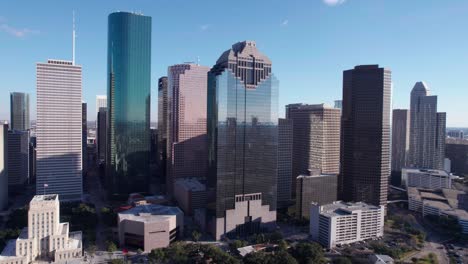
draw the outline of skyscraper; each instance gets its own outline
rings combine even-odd
[[[26,184],[29,179],[29,131],[12,130],[8,132],[8,185],[11,190],[15,189],[17,191],[21,190],[24,184]]]
[[[87,103],[83,102],[82,103],[82,161],[83,175],[87,174],[88,163],[87,150]]]
[[[329,107],[323,104],[312,105],[302,104],[291,104],[286,106],[286,118],[293,120],[293,158],[292,183],[296,183],[296,177],[302,174],[306,174],[309,169],[318,169],[324,174],[339,174],[340,162],[340,122],[341,110],[336,108]],[[295,193],[295,188],[293,188],[293,198]]]
[[[56,60],[48,60],[47,63],[37,63],[37,123],[36,127],[37,143],[37,165],[36,172],[37,176],[36,187],[37,194],[50,193],[60,194],[60,200],[80,200],[82,193],[82,136],[83,131],[82,120],[82,67],[70,61]]]
[[[397,186],[399,186],[401,182],[401,169],[407,166],[408,154],[409,148],[410,120],[409,111],[406,109],[394,109],[392,117],[392,143],[391,178],[391,183]]]
[[[10,130],[20,130],[22,131],[30,129],[29,102],[29,94],[25,93],[14,92],[10,94]]]
[[[334,108],[342,109],[342,100],[335,100],[334,103]]]
[[[274,226],[276,220],[277,160],[278,134],[278,82],[271,70],[272,65],[270,59],[259,51],[254,41],[244,41],[235,44],[221,55],[216,64],[210,71],[208,75],[208,158],[209,164],[208,191],[213,193],[209,198],[207,209],[208,229],[216,239],[229,235],[243,235]]]
[[[1,124],[0,127],[0,210],[5,209],[8,203],[8,124]]]
[[[107,105],[107,95],[96,95],[96,115],[97,113],[98,115],[100,108],[105,107],[106,109]]]
[[[159,78],[158,83],[158,144],[158,152],[159,158],[158,156],[159,169],[160,169],[159,173],[161,178],[164,178],[164,183],[166,176],[167,154],[167,118],[168,96],[167,77],[163,77]]]
[[[440,169],[444,169],[445,147],[445,113],[437,113],[437,96],[431,95],[428,86],[423,82],[417,82],[411,91],[410,114],[410,136],[409,159],[409,166],[415,168]]]
[[[175,179],[178,178],[189,178],[206,179],[207,167],[206,119],[207,111],[206,97],[207,91],[207,74],[210,68],[205,66],[201,66],[196,64],[180,64],[168,67],[168,107],[167,112],[168,116],[167,139],[167,162],[168,160],[167,173],[168,177],[166,181],[168,193],[172,195]]]
[[[390,116],[391,86],[391,73],[389,69],[381,68],[377,65],[362,65],[343,72],[343,88],[342,133],[341,167],[339,187],[339,193],[345,201],[365,202],[377,205],[386,205],[388,182],[390,174]]]
[[[149,162],[150,156],[150,107],[151,69],[151,17],[133,13],[121,12],[109,14],[108,21],[108,91],[107,95],[108,103],[108,118],[107,157],[106,161],[109,190],[109,195],[119,195],[126,197],[129,193],[147,191],[150,174]]]
[[[97,141],[98,157],[98,161],[101,162],[105,161],[106,156],[107,128],[106,130],[107,116],[107,108],[105,107],[100,107],[99,110],[97,117]]]
[[[280,118],[278,121],[278,167],[277,190],[277,201],[278,207],[286,208],[288,207],[292,197],[292,188],[294,188],[293,184],[294,184],[292,173],[293,147],[293,123],[291,119]]]

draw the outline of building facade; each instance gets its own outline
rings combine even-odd
[[[338,178],[336,174],[317,174],[315,175],[301,175],[297,177],[296,182],[296,209],[297,217],[300,219],[304,218],[309,219],[310,213],[311,203],[315,203],[319,205],[323,205],[332,203],[337,201],[337,188]]]
[[[0,264],[21,264],[32,263],[37,260],[48,261],[54,263],[66,263],[74,260],[77,261],[82,258],[82,235],[81,231],[73,232],[69,232],[69,223],[60,223],[60,205],[57,193],[50,195],[38,195],[34,196],[29,205],[28,216],[28,226],[23,229],[16,240],[10,240],[0,256]]]
[[[14,189],[19,190],[28,182],[29,178],[29,144],[30,146],[29,137],[29,131],[10,130],[8,133],[8,183],[10,190]]]
[[[208,190],[212,192],[207,205],[207,218],[209,230],[217,240],[228,235],[244,235],[254,233],[264,228],[274,228],[276,219],[278,124],[278,90],[279,84],[272,72],[272,64],[269,58],[260,52],[253,41],[243,41],[235,44],[228,50],[222,54],[208,74],[208,178],[207,182]]]
[[[82,134],[83,130],[82,123],[82,67],[70,61],[54,60],[48,60],[47,63],[37,63],[37,122],[36,126],[37,146],[36,190],[37,194],[50,193],[55,193],[59,195],[61,200],[80,200],[82,193]]]
[[[381,68],[377,65],[363,65],[343,72],[343,104],[341,130],[341,169],[339,183],[339,192],[342,196],[342,200],[369,203],[375,205],[386,205],[388,182],[390,174],[390,112],[391,90],[391,73],[389,69]]]
[[[417,82],[411,91],[410,114],[410,129],[409,166],[415,168],[438,169],[443,169],[444,165],[445,143],[445,139],[446,113],[437,113],[437,96],[431,94],[427,85],[423,82]]]
[[[30,113],[29,94],[25,93],[16,92],[12,92],[10,95],[10,130],[17,130],[24,131],[30,129]]]
[[[313,240],[318,242],[328,248],[333,248],[338,245],[348,244],[368,239],[383,237],[384,223],[384,206],[375,206],[366,204],[361,202],[355,203],[346,203],[338,201],[330,204],[324,205],[311,204],[310,216],[310,234]]]
[[[3,123],[0,127],[0,210],[6,209],[8,202],[8,180],[9,182],[8,175],[8,125]]]
[[[447,137],[453,138],[456,139],[464,139],[464,132],[461,130],[451,130],[447,131]]]
[[[452,189],[452,176],[447,171],[441,170],[416,169],[412,168],[403,168],[401,176],[402,178],[401,182],[403,186],[410,187],[426,188],[433,189],[438,189],[445,188]]]
[[[126,197],[129,193],[138,192],[143,192],[148,190],[150,175],[149,161],[150,157],[150,100],[151,78],[151,17],[133,13],[121,12],[109,14],[108,21],[108,88],[107,92],[108,106],[107,121],[108,125],[106,171],[110,195]]]
[[[409,136],[410,120],[409,111],[406,109],[394,109],[392,117],[392,149],[391,172],[391,184],[398,186],[401,184],[400,180],[401,172],[402,168],[406,167],[407,163],[409,148]]]
[[[107,108],[107,95],[96,95],[96,116],[99,112],[100,108]]]
[[[445,152],[446,157],[450,159],[451,163],[451,172],[457,175],[468,175],[468,140],[454,139],[447,139],[446,142],[446,154]]]
[[[88,133],[87,124],[87,103],[83,102],[82,103],[82,161],[83,175],[87,175],[88,163],[87,144],[87,138]]]
[[[286,106],[286,118],[293,121],[293,183],[297,176],[307,173],[309,169],[317,169],[326,174],[338,174],[340,166],[340,123],[341,113],[340,109],[330,107],[323,104],[312,105],[302,104],[291,104]]]
[[[287,208],[290,204],[292,197],[293,179],[292,175],[293,141],[293,124],[291,119],[280,118],[278,121],[278,166],[277,189],[277,202],[278,208]]]
[[[167,119],[168,113],[167,115],[168,97],[168,86],[167,77],[163,76],[158,79],[158,128],[157,126],[158,132],[158,143],[160,156],[159,161],[160,159],[160,164],[164,164],[164,167],[166,162],[167,140]]]
[[[103,162],[105,162],[106,156],[107,131],[107,108],[105,107],[101,107],[98,112],[97,117],[97,145],[98,161],[102,163]]]
[[[207,193],[206,186],[195,179],[177,179],[175,183],[175,189],[178,191],[174,193],[175,200],[177,200],[178,204],[186,215],[193,215],[195,210],[206,207],[207,201]]]
[[[207,105],[206,101],[207,87],[207,74],[210,68],[205,66],[201,66],[196,64],[179,64],[168,67],[168,93],[167,100],[168,104],[167,113],[167,175],[166,182],[169,196],[175,192],[174,187],[174,180],[182,178],[195,178],[201,180],[207,178],[207,155],[206,128]]]

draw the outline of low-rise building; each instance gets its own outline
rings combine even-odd
[[[337,200],[337,183],[338,179],[336,174],[321,174],[317,172],[315,174],[311,172],[311,175],[301,175],[296,178],[296,210],[298,218],[304,218],[308,219],[310,215],[310,211],[311,203],[314,202],[321,205],[329,204]]]
[[[387,255],[371,254],[373,255],[369,255],[368,259],[371,264],[392,264],[394,263],[394,259]]]
[[[450,217],[456,220],[460,226],[463,234],[468,234],[468,213],[466,210],[468,206],[468,196],[465,192],[452,189],[423,189],[411,187],[407,188],[408,198],[408,209],[420,213],[424,216],[432,215],[437,216],[443,216]]]
[[[173,207],[151,204],[149,205],[140,205],[119,213],[118,216],[118,223],[119,241],[121,246],[133,247],[148,252],[153,249],[166,247],[183,233],[184,213],[177,207]]]
[[[183,210],[185,214],[190,215],[194,215],[194,210],[206,207],[207,199],[207,195],[206,186],[197,180],[193,179],[185,178],[187,179],[180,179],[175,182],[175,188],[174,196],[182,210]]]
[[[56,263],[63,263],[82,258],[82,236],[81,232],[69,232],[69,227],[68,223],[59,223],[60,211],[58,195],[54,194],[51,195],[36,195],[31,201],[29,205],[28,218],[28,226],[23,229],[17,239],[9,241],[0,256],[0,264],[24,264],[40,260]]]
[[[376,206],[367,204],[362,202],[352,203],[337,201],[333,203],[325,205],[319,205],[315,203],[311,203],[310,220],[310,234],[313,240],[318,242],[328,248],[332,248],[338,245],[348,244],[363,240],[381,237],[383,236],[384,216],[384,206]]]
[[[451,174],[446,171],[442,170],[425,169],[421,169],[403,168],[402,171],[402,186],[433,189],[448,188],[450,189],[452,186],[452,178]]]

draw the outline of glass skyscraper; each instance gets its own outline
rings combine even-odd
[[[121,195],[125,197],[131,192],[143,192],[148,190],[150,173],[149,165],[150,151],[150,82],[151,62],[151,17],[133,13],[121,12],[109,14],[108,21],[108,82],[107,101],[108,111],[107,178],[111,195]]]
[[[259,231],[259,229],[273,227],[276,220],[277,173],[278,123],[278,82],[271,70],[272,65],[270,59],[258,51],[254,41],[245,41],[234,44],[231,49],[223,53],[215,65],[208,74],[207,129],[208,139],[208,162],[209,170],[207,184],[208,189],[211,193],[207,207],[207,227],[216,239],[231,235],[243,235]]]
[[[22,130],[20,131],[28,130],[30,127],[29,104],[29,94],[25,93],[15,92],[10,93],[10,114],[11,116],[10,121],[11,125],[10,129],[13,130]]]

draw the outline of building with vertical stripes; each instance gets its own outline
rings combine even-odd
[[[10,93],[10,130],[22,130],[22,131],[30,129],[30,113],[29,94],[25,93],[15,92]]]

